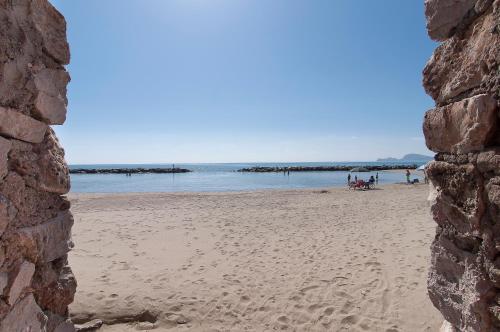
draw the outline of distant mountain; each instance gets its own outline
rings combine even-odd
[[[407,154],[400,159],[396,158],[388,157],[390,158],[381,158],[377,159],[377,162],[427,162],[433,160],[432,156],[423,155],[419,154]]]

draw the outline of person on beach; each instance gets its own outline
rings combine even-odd
[[[358,178],[356,174],[355,176],[355,183],[359,182],[358,181]]]
[[[379,178],[379,174],[377,171],[375,178],[375,182],[378,186]]]
[[[351,181],[351,174],[349,173],[347,177],[347,184],[350,185]]]
[[[410,178],[411,174],[408,168],[406,171],[406,175],[407,183],[409,184],[411,183]]]

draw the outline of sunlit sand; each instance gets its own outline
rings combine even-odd
[[[368,191],[350,191],[346,189],[270,191],[240,193],[116,194],[70,194],[75,221],[74,232],[75,249],[70,253],[70,262],[79,283],[75,301],[70,308],[72,316],[79,322],[98,317],[111,325],[105,326],[104,331],[134,331],[138,329],[209,331],[259,331],[278,330],[313,331],[436,331],[442,321],[426,295],[426,277],[434,225],[426,202],[428,186],[391,185]]]

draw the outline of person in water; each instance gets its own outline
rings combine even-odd
[[[379,174],[377,171],[375,178],[375,182],[378,186],[379,178]]]
[[[347,184],[349,185],[351,182],[351,174],[349,173],[347,177]]]

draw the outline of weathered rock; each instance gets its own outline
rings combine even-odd
[[[23,176],[25,181],[28,186],[44,191],[60,194],[64,194],[68,192],[70,188],[69,171],[64,158],[64,151],[61,147],[52,129],[49,129],[43,141],[39,144],[31,144],[13,140],[11,150],[9,154],[9,159],[10,168]]]
[[[441,327],[440,328],[439,332],[457,332],[456,330],[448,321],[444,321]]]
[[[435,221],[440,225],[451,224],[462,233],[466,233],[477,234],[481,229],[481,220],[485,210],[485,205],[482,194],[482,184],[479,179],[479,174],[476,168],[471,164],[457,166],[446,162],[434,161],[427,166],[427,173],[432,183],[437,190],[437,196],[434,204],[431,208]]]
[[[70,267],[67,264],[67,258],[62,258],[58,260],[39,266],[33,280],[33,284],[34,294],[38,304],[44,309],[61,316],[66,316],[68,305],[73,301],[77,286],[76,281]]]
[[[437,152],[448,152],[462,154],[482,150],[488,144],[496,130],[497,114],[496,101],[489,95],[483,94],[466,99],[441,107],[428,111],[425,116],[423,129],[427,146],[431,150]]]
[[[47,130],[47,125],[23,114],[14,110],[0,107],[0,134],[9,137],[32,143],[41,143]]]
[[[4,294],[3,293],[8,284],[8,274],[4,272],[0,273],[0,294]]]
[[[8,171],[8,151],[9,153],[11,147],[11,143],[10,140],[5,139],[1,137],[0,138],[0,181],[7,175]]]
[[[0,237],[1,237],[10,223],[15,217],[17,213],[17,209],[2,195],[0,193]]]
[[[64,124],[66,117],[66,108],[67,104],[66,93],[66,86],[69,81],[69,76],[67,72],[63,70],[50,69],[46,68],[36,74],[34,81],[35,85],[39,92],[35,104],[35,114],[48,124]]]
[[[463,39],[456,36],[446,41],[438,47],[424,69],[424,77],[423,82],[426,92],[440,105],[452,102],[463,97],[469,97],[483,93],[498,94],[498,86],[499,74],[497,70],[500,60],[500,33],[495,32],[498,27],[498,18],[491,14],[482,16],[471,25],[466,33],[467,38]]]
[[[24,261],[11,276],[9,276],[12,281],[10,287],[7,297],[8,297],[8,302],[11,306],[16,303],[20,296],[27,287],[31,285],[31,281],[35,271],[35,265],[29,262]]]
[[[63,151],[48,124],[62,124],[65,120],[67,103],[66,92],[69,76],[63,66],[69,62],[69,49],[66,40],[66,24],[64,19],[47,0],[16,0],[12,1],[0,1],[0,295],[0,332],[32,332],[36,331],[53,332],[74,332],[74,327],[68,319],[68,305],[73,299],[76,283],[67,263],[66,254],[72,245],[70,229],[73,222],[69,209],[69,201],[61,195],[69,191],[69,177]]]
[[[426,0],[426,11],[430,36],[439,40],[445,40],[436,50],[424,70],[423,84],[428,94],[432,96],[438,107],[425,115],[424,131],[428,147],[438,153],[434,162],[428,166],[427,172],[435,189],[432,201],[433,218],[438,224],[436,237],[432,245],[431,262],[428,279],[428,291],[433,304],[443,315],[447,322],[442,329],[461,331],[500,331],[500,124],[498,120],[500,93],[500,0]]]
[[[51,262],[65,255],[73,246],[71,239],[71,228],[73,224],[73,216],[67,211],[59,213],[57,217],[40,225],[18,229],[16,232],[17,241],[25,250],[25,256],[36,263],[37,265]]]
[[[70,205],[69,201],[64,197],[57,194],[41,191],[28,186],[22,176],[15,172],[9,172],[4,181],[0,183],[0,192],[8,201],[11,210],[10,214],[15,214],[16,218],[12,222],[12,227],[27,227],[37,225],[56,217],[60,211],[64,211],[69,209]]]
[[[70,56],[69,47],[66,38],[66,22],[63,16],[46,0],[33,0],[31,3],[31,15],[34,25],[42,37],[44,49],[60,63],[64,65],[69,63]]]
[[[48,321],[46,327],[47,332],[74,332],[76,331],[74,325],[70,320],[65,317],[50,313],[48,315]]]
[[[47,318],[36,303],[34,297],[30,294],[25,297],[17,303],[7,315],[0,323],[0,332],[46,332],[45,327],[47,322]]]
[[[462,20],[474,7],[476,0],[425,0],[425,14],[427,18],[427,28],[429,36],[434,39],[440,41],[447,39],[452,35],[454,29],[460,24]]]
[[[441,312],[447,321],[452,322],[459,330],[488,331],[492,320],[487,315],[488,300],[495,292],[494,288],[480,264],[476,259],[476,254],[458,248],[445,234],[439,234],[432,246],[432,264],[434,268],[430,270],[428,279],[430,299]]]
[[[103,325],[103,321],[99,319],[94,319],[94,320],[87,322],[87,323],[75,325],[76,331],[79,332],[92,332],[97,330]]]
[[[480,172],[489,177],[495,176],[496,175],[500,175],[500,148],[496,147],[485,149],[485,150],[478,154],[477,161],[477,167]]]

